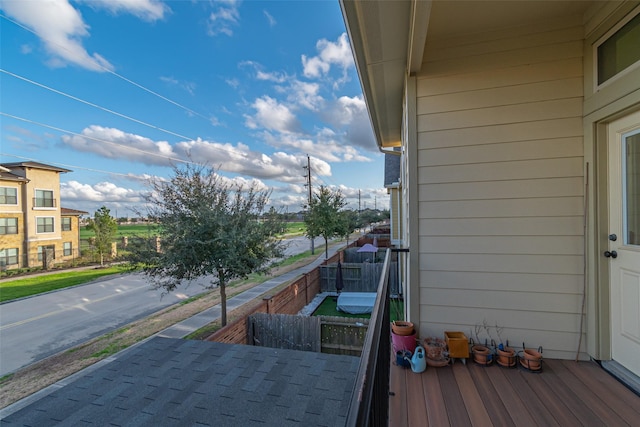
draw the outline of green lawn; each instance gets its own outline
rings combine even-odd
[[[334,316],[354,318],[370,318],[370,314],[351,314],[340,311],[337,310],[337,300],[332,297],[327,297],[313,313],[314,316]],[[404,307],[403,301],[392,299],[390,302],[390,319],[391,321],[403,319]]]
[[[126,225],[122,224],[124,225],[119,225],[114,239],[119,239],[124,236],[130,237],[135,236],[139,236],[143,237],[150,236],[154,235],[158,225],[152,224],[144,224]],[[93,231],[88,230],[86,226],[80,228],[80,240],[86,240],[95,235]]]
[[[137,236],[142,237],[153,236],[156,232],[158,226],[154,224],[119,224],[114,240],[118,240],[125,236],[130,237]],[[284,236],[291,237],[304,235],[306,228],[304,222],[287,222],[285,225],[285,229]],[[80,240],[87,240],[94,236],[94,231],[88,230],[86,226],[80,227]]]
[[[113,266],[113,267],[76,271],[70,271],[39,276],[27,277],[0,283],[0,302],[8,301],[14,299],[46,292],[77,285],[95,280],[101,277],[130,271],[123,266]]]

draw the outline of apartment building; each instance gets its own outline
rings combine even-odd
[[[71,172],[70,170],[36,162],[21,162],[0,164],[0,268],[7,269],[38,266],[49,267],[53,264],[72,260],[79,256],[79,217],[87,212],[60,207],[60,174]]]

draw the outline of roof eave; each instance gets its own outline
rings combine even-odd
[[[419,70],[421,66],[431,1],[394,1],[390,0],[374,2],[346,0],[340,0],[340,3],[354,58],[377,144],[381,151],[386,152],[390,149],[401,145],[402,123],[402,107],[405,78],[408,72],[413,73]]]

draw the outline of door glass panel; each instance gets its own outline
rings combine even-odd
[[[640,130],[624,135],[623,140],[624,189],[623,200],[623,211],[625,244],[632,245],[640,245]]]

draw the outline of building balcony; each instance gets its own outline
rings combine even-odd
[[[607,372],[597,362],[548,359],[542,359],[542,370],[534,372],[518,367],[507,368],[494,364],[489,366],[477,364],[469,359],[464,363],[460,360],[443,367],[428,367],[423,373],[414,373],[411,369],[398,366],[390,344],[389,296],[389,266],[392,252],[388,250],[375,304],[361,357],[360,366],[352,398],[347,426],[493,426],[507,426],[640,425],[640,397]]]

